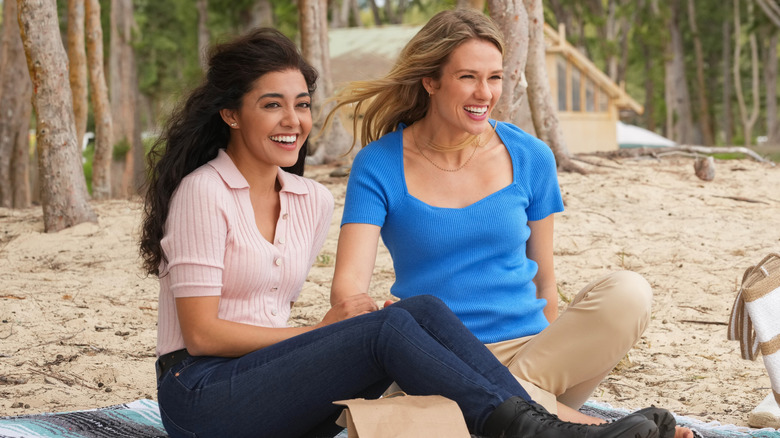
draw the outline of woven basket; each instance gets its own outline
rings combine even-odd
[[[758,264],[747,269],[744,274],[742,282],[733,307],[728,329],[728,340],[739,340],[741,349],[741,355],[744,359],[755,360],[760,352],[763,356],[764,363],[769,375],[775,400],[780,406],[780,254],[772,253],[761,260]]]

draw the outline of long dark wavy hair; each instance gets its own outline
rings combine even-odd
[[[146,184],[144,212],[140,241],[140,251],[143,261],[143,267],[147,274],[159,275],[159,268],[162,261],[166,260],[161,244],[172,195],[185,176],[217,156],[218,150],[226,147],[230,138],[230,129],[220,115],[222,109],[240,109],[243,98],[252,88],[256,80],[267,73],[298,69],[303,75],[310,93],[314,92],[318,75],[315,69],[305,61],[293,42],[275,29],[259,28],[228,42],[211,47],[208,58],[208,69],[202,84],[192,91],[189,95],[173,112],[162,134],[155,142],[147,156],[150,171]],[[295,165],[283,169],[298,175],[303,175],[304,161],[307,151],[308,138],[302,147]]]

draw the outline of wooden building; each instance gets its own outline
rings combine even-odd
[[[563,27],[560,33],[555,31],[552,27],[545,25],[547,71],[553,98],[557,104],[559,120],[567,147],[571,153],[611,150],[618,149],[617,132],[620,111],[630,111],[641,115],[644,108],[628,95],[623,88],[615,83],[578,50],[566,41]]]

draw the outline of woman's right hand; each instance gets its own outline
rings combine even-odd
[[[356,316],[378,310],[379,308],[374,300],[366,293],[350,295],[342,300],[334,304],[316,327],[321,327]]]

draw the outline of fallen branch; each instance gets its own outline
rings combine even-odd
[[[599,163],[588,160],[586,160],[578,156],[572,156],[571,159],[574,160],[598,167],[604,167],[614,169],[620,169],[620,167]]]
[[[751,203],[755,203],[770,204],[768,202],[753,199],[736,196],[726,196],[712,195],[715,197],[728,199],[745,202]]]
[[[16,351],[22,351],[47,345],[55,343],[61,342],[72,339],[73,338],[84,331],[84,329],[81,330],[71,335],[53,340],[46,342],[40,343],[36,345],[31,345],[27,347],[21,348],[20,348]]]
[[[761,156],[749,148],[736,146],[732,147],[713,147],[690,145],[679,145],[677,146],[646,148],[633,148],[621,149],[610,151],[600,151],[579,155],[592,155],[604,157],[618,157],[623,158],[645,156],[659,157],[675,153],[705,154],[709,155],[721,153],[740,153],[748,156],[756,161],[769,164],[775,167],[775,163]]]
[[[612,224],[616,223],[614,219],[610,218],[610,217],[592,210],[582,210],[584,214],[585,213],[594,214],[605,218],[611,222]]]
[[[712,325],[728,325],[728,323],[727,322],[715,321],[695,320],[680,320],[680,322],[685,323],[699,324]]]
[[[53,372],[46,372],[34,369],[35,368],[28,368],[29,371],[38,374],[58,380],[62,382],[68,386],[73,386],[75,383],[86,388],[96,390],[100,390],[100,388],[87,384],[83,379],[77,376],[66,376],[60,373]]]
[[[679,145],[681,146],[672,147],[670,150],[678,149],[683,151],[707,154],[730,153],[740,153],[748,156],[759,162],[768,163],[774,167],[775,163],[761,156],[749,148],[743,147],[712,147],[689,145]]]

